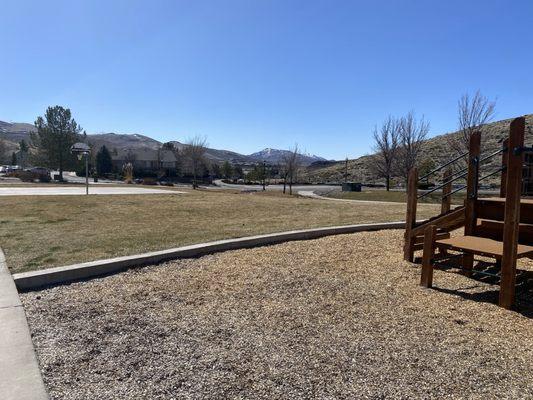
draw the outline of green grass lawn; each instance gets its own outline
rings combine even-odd
[[[0,226],[1,246],[6,255],[8,264],[12,272],[19,272],[119,256],[134,254],[226,238],[231,238],[296,229],[373,222],[395,221],[404,220],[405,206],[400,204],[387,207],[372,204],[331,202],[326,200],[307,199],[270,192],[262,193],[235,193],[224,191],[189,191],[185,194],[74,196],[24,196],[2,197],[0,212]],[[434,214],[436,209],[434,205],[422,205],[418,217],[423,218]]]

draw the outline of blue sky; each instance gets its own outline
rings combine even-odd
[[[430,120],[432,136],[456,129],[457,100],[465,92],[479,89],[488,97],[497,99],[497,120],[533,112],[533,1],[295,1],[291,0],[191,1],[46,1],[2,0],[0,32],[0,121],[31,122],[49,105],[59,104],[70,107],[79,123],[89,132],[142,133],[160,140],[184,140],[195,135],[206,136],[211,147],[250,153],[266,147],[287,148],[297,143],[308,152],[337,159],[356,156],[370,152],[372,128],[389,114],[400,115],[412,110]]]

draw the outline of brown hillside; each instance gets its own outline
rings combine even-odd
[[[454,151],[449,148],[447,137],[450,135],[458,135],[458,132],[454,132],[436,136],[427,140],[424,144],[422,155],[418,164],[422,164],[428,160],[432,160],[435,166],[440,165],[454,157]],[[482,128],[482,154],[488,154],[501,148],[500,140],[508,136],[509,125],[512,119],[507,119],[488,124]],[[307,168],[305,178],[311,182],[330,183],[339,183],[344,181],[345,167],[345,161],[341,161],[325,166],[311,166]],[[371,155],[366,155],[356,159],[348,161],[348,180],[369,183],[384,183],[371,171],[370,164],[372,160]],[[526,144],[533,145],[533,132],[530,131],[533,124],[533,113],[526,116]],[[496,169],[501,161],[501,157],[497,156],[492,159],[483,166],[483,170],[489,172]],[[398,177],[396,181],[402,181]]]

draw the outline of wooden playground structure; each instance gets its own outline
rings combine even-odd
[[[474,269],[474,255],[492,258],[500,272],[494,276],[500,281],[499,305],[508,309],[512,308],[515,302],[516,270],[517,259],[524,257],[533,258],[533,199],[522,198],[523,183],[521,179],[529,174],[524,169],[524,157],[533,153],[533,147],[524,147],[525,117],[518,117],[511,122],[508,139],[504,140],[501,149],[482,157],[480,150],[481,133],[477,131],[471,135],[468,151],[427,174],[419,180],[441,172],[443,183],[430,190],[418,193],[418,172],[416,168],[411,170],[408,182],[406,224],[404,247],[404,259],[413,263],[415,250],[423,250],[422,262],[421,285],[428,288],[432,287],[435,256],[436,250],[445,257],[449,251],[458,252],[464,274],[468,276],[485,273]],[[422,223],[416,223],[417,200],[442,189],[442,204],[440,214]],[[483,198],[478,197],[479,182],[501,173],[499,197]],[[480,167],[486,161],[501,154],[501,167],[480,178]],[[466,197],[463,205],[451,208],[451,195],[462,190],[466,190]],[[468,164],[466,168],[453,172],[451,165],[465,159]],[[452,190],[452,183],[466,177],[466,185]],[[451,237],[450,232],[464,226],[464,234]]]

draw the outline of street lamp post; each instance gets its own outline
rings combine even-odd
[[[71,152],[72,154],[76,154],[79,160],[83,157],[85,157],[85,163],[86,191],[86,195],[90,194],[89,193],[89,188],[88,165],[88,157],[90,153],[90,148],[87,144],[79,142],[80,143],[75,143],[71,148]]]
[[[89,193],[89,185],[88,168],[88,153],[84,153],[85,159],[85,166],[86,184],[86,195],[90,194]]]
[[[263,163],[262,184],[263,189],[261,190],[265,191],[266,177],[266,164],[264,160]]]

